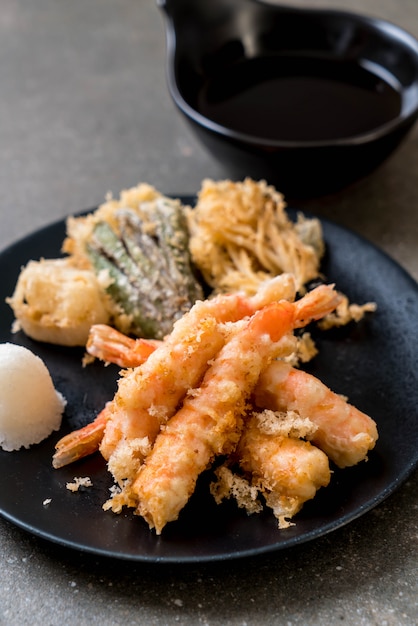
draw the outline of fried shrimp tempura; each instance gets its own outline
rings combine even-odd
[[[267,504],[272,510],[279,523],[279,528],[285,528],[289,526],[289,521],[302,507],[305,502],[313,498],[320,487],[324,487],[329,484],[331,476],[328,459],[325,453],[307,441],[276,432],[276,428],[263,428],[262,415],[254,413],[247,422],[238,446],[237,453],[241,467],[251,478],[251,484],[256,485],[265,498]],[[276,419],[280,422],[280,418],[270,417],[270,421]]]
[[[308,417],[318,428],[310,438],[311,442],[323,450],[334,463],[341,468],[354,465],[366,459],[369,451],[375,446],[378,436],[376,424],[370,417],[351,405],[341,396],[333,392],[315,377],[282,361],[275,361],[270,364],[261,375],[254,393],[253,399],[257,407],[280,411],[294,410],[302,417]]]

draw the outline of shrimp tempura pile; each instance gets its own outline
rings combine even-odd
[[[120,513],[123,506],[133,508],[159,535],[167,523],[177,519],[194,491],[199,475],[219,459],[225,462],[216,470],[217,480],[210,489],[217,502],[232,495],[249,513],[260,510],[262,500],[272,509],[281,529],[288,526],[292,518],[320,487],[328,485],[331,476],[329,459],[342,467],[365,459],[378,437],[374,422],[307,374],[295,378],[291,361],[297,342],[294,331],[334,311],[341,299],[332,286],[321,285],[296,301],[294,280],[284,275],[264,284],[253,297],[236,294],[199,302],[175,324],[172,333],[161,342],[145,346],[141,355],[141,340],[123,340],[117,357],[119,365],[125,359],[132,368],[123,372],[116,395],[94,423],[58,442],[54,463],[55,468],[63,464],[81,456],[84,439],[91,453],[92,438],[108,462],[108,467],[119,487],[104,507]],[[335,408],[324,414],[320,408],[327,403]],[[115,336],[113,331],[110,353],[115,354]]]

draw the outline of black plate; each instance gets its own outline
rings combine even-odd
[[[10,453],[0,450],[0,512],[5,518],[29,532],[51,541],[83,551],[132,561],[176,563],[218,561],[279,550],[317,538],[346,524],[373,508],[396,490],[418,465],[418,392],[416,383],[418,290],[416,282],[388,256],[360,237],[330,222],[322,220],[328,252],[323,267],[326,277],[358,304],[373,299],[378,303],[378,311],[357,325],[318,336],[320,352],[309,369],[334,390],[348,396],[351,402],[374,418],[378,424],[380,438],[368,461],[354,468],[335,471],[330,486],[320,491],[295,519],[295,526],[279,532],[274,518],[269,512],[249,517],[230,502],[217,506],[208,494],[207,485],[210,475],[202,476],[195,494],[176,522],[168,525],[161,537],[156,537],[141,518],[133,516],[129,511],[118,516],[101,510],[113,482],[99,454],[60,470],[52,470],[51,459],[55,443],[64,433],[89,421],[113,395],[118,375],[118,367],[103,367],[99,362],[82,369],[83,349],[71,349],[34,342],[21,333],[11,334],[12,314],[4,299],[12,294],[21,266],[31,259],[58,257],[65,232],[65,221],[57,222],[21,240],[0,254],[0,342],[11,341],[28,347],[45,361],[57,387],[69,401],[61,430],[31,449]],[[64,485],[76,476],[91,476],[93,487],[72,494]],[[47,507],[43,503],[48,497],[52,501]]]

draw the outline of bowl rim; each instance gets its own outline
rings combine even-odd
[[[366,132],[342,138],[318,140],[287,140],[271,139],[235,130],[222,125],[203,115],[184,98],[180,91],[175,74],[176,33],[170,13],[167,9],[167,3],[163,0],[158,0],[158,4],[166,16],[166,78],[173,101],[181,112],[198,126],[219,136],[239,144],[245,144],[255,149],[259,148],[269,150],[291,148],[299,148],[310,149],[332,147],[346,147],[371,143],[387,136],[404,126],[412,125],[418,116],[418,40],[411,34],[401,27],[387,20],[340,9],[317,8],[287,7],[276,5],[265,0],[255,0],[256,3],[263,4],[273,9],[294,11],[310,15],[319,14],[353,21],[367,26],[370,30],[387,35],[396,43],[400,44],[416,57],[417,75],[411,85],[401,91],[411,94],[406,108],[391,120]]]

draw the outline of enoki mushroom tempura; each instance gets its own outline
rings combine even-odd
[[[167,523],[177,518],[193,492],[199,475],[221,456],[226,461],[216,472],[217,480],[212,484],[211,491],[217,502],[232,495],[250,512],[260,509],[260,494],[278,520],[280,528],[285,528],[307,500],[313,498],[319,488],[328,485],[331,476],[329,460],[342,467],[360,462],[375,445],[377,434],[375,423],[313,377],[293,367],[289,362],[299,343],[293,331],[321,318],[335,309],[341,299],[332,286],[321,285],[296,301],[294,282],[290,276],[285,275],[265,283],[254,296],[224,295],[198,303],[176,323],[171,334],[159,343],[129,338],[103,325],[92,328],[87,348],[91,355],[131,368],[122,372],[117,393],[93,423],[65,437],[58,443],[53,461],[54,467],[60,467],[100,448],[119,489],[103,507],[120,513],[123,506],[132,507],[159,535]]]

